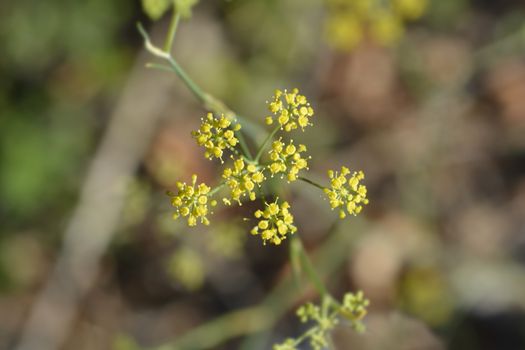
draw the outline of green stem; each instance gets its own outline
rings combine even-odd
[[[270,293],[258,307],[249,307],[245,309],[235,311],[203,324],[178,337],[174,341],[152,349],[159,350],[182,350],[211,349],[218,348],[220,344],[233,338],[245,335],[252,335],[239,347],[244,350],[254,349],[259,340],[263,341],[268,338],[267,330],[294,305],[301,296],[297,292],[290,279],[284,278]],[[336,231],[337,225],[333,225],[329,231],[329,238],[318,250],[315,254],[315,260],[319,262],[317,265],[324,275],[329,275],[337,269],[347,256],[349,239],[348,232]]]
[[[270,313],[268,309],[262,306],[258,306],[236,311],[234,311],[218,318],[208,323],[202,325],[179,337],[175,343],[170,344],[166,344],[157,348],[157,350],[206,349],[212,349],[226,340],[247,334],[258,332],[267,328],[275,321],[275,317]]]
[[[208,96],[189,76],[182,68],[173,57],[169,56],[167,60],[175,73],[176,73],[200,102],[206,105],[209,101],[207,97]]]
[[[180,15],[176,10],[174,7],[167,36],[165,41],[164,50],[164,51],[169,53],[171,52],[173,43],[180,19]]]
[[[277,126],[266,138],[263,142],[258,151],[255,158],[255,161],[258,162],[267,144],[274,136],[280,128],[280,126]]]
[[[225,114],[228,118],[232,118],[236,115],[238,119],[243,119],[232,111],[221,101],[209,94],[205,92],[196,84],[171,55],[168,49],[171,49],[171,44],[175,35],[179,18],[178,14],[174,13],[166,41],[165,50],[159,48],[152,44],[148,34],[140,23],[137,24],[138,29],[144,40],[146,49],[152,54],[157,57],[166,60],[170,65],[169,70],[175,72],[179,78],[183,81],[188,88],[203,105],[208,109],[216,113]],[[250,160],[254,159],[245,140],[243,135],[240,133],[236,133],[242,150],[245,156]],[[149,63],[147,67],[165,70],[169,69],[166,66],[153,63]]]
[[[168,61],[176,74],[180,77],[190,90],[197,98],[203,104],[210,108],[215,112],[219,112],[224,113],[228,115],[237,115],[222,104],[222,103],[203,91],[189,76],[182,68],[173,57],[169,56]],[[253,158],[242,133],[240,132],[236,132],[236,135],[239,141],[239,143],[244,154],[251,161]]]
[[[298,179],[309,184],[314,186],[324,191],[325,187],[316,182],[301,176],[299,176]]]
[[[164,64],[150,63],[146,63],[146,68],[162,70],[162,71],[166,71],[173,72],[173,70],[170,66],[162,65]]]
[[[290,262],[295,283],[297,288],[300,290],[301,283],[301,262],[299,252],[301,248],[298,244],[300,245],[300,240],[292,239],[289,245]]]
[[[242,133],[243,132],[237,131],[236,134],[236,136],[239,141],[239,143],[244,154],[249,161],[253,160],[253,156],[251,153]]]
[[[326,288],[315,270],[311,261],[304,248],[300,239],[294,236],[291,240],[295,240],[299,243],[296,243],[299,257],[301,264],[305,271],[310,281],[322,298],[329,296],[328,292]]]
[[[202,90],[189,76],[182,68],[173,57],[170,56],[167,60],[173,69],[174,72],[179,76],[189,89],[196,97],[199,101],[209,108],[215,112],[219,112],[228,115],[237,115],[227,108],[224,104]],[[252,160],[253,158],[245,140],[241,132],[236,132],[236,135],[239,141],[239,143],[244,154],[248,159]]]
[[[148,34],[141,24],[138,22],[137,27],[144,40],[146,49],[152,54],[157,57],[166,60],[170,65],[175,73],[180,77],[190,90],[197,98],[202,103],[206,105],[210,102],[210,99],[206,93],[197,85],[193,81],[170,54],[170,53],[163,50],[153,45],[150,39]]]
[[[295,339],[295,341],[294,345],[297,346],[299,345],[314,334],[318,332],[320,328],[320,326],[314,326],[300,336]],[[333,318],[337,317],[337,312],[335,312],[329,315],[325,315],[325,317],[330,319]],[[331,338],[326,339],[330,341]]]
[[[208,195],[209,196],[211,196],[218,192],[221,188],[225,186],[225,182],[221,183],[216,187],[209,192]]]

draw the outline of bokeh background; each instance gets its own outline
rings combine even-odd
[[[311,152],[311,177],[323,180],[326,169],[344,166],[365,171],[370,203],[359,217],[338,221],[319,191],[302,183],[293,184],[287,194],[303,241],[334,296],[361,288],[371,301],[366,333],[361,336],[342,326],[333,334],[336,349],[500,349],[525,349],[525,4],[518,0],[453,0],[405,1],[408,11],[395,12],[391,1],[378,1],[371,10],[363,0],[200,0],[191,19],[181,22],[172,53],[198,84],[243,115],[261,124],[267,113],[265,102],[276,88],[298,87],[310,100],[316,112],[313,128],[299,136]],[[259,238],[248,235],[252,207],[217,210],[209,228],[188,229],[184,223],[172,221],[166,189],[196,173],[208,182],[218,181],[218,165],[204,159],[189,134],[206,112],[175,75],[144,68],[148,59],[134,23],[145,23],[155,42],[162,43],[170,15],[151,22],[138,0],[35,1],[1,1],[0,7],[0,349],[102,349],[133,350],[147,348],[177,349],[177,342],[186,338],[186,348],[263,349],[305,330],[293,314],[297,305],[316,297],[314,290],[286,284],[291,280],[287,246],[262,246]],[[278,317],[268,324],[235,312],[263,303]],[[198,327],[233,314],[238,320],[209,330]]]

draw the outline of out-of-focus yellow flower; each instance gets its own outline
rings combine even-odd
[[[179,248],[170,258],[168,264],[168,272],[175,280],[179,282],[187,289],[192,291],[201,287],[204,281],[205,275],[205,268],[201,256],[193,250],[188,248]]]
[[[422,17],[428,5],[428,0],[393,0],[393,5],[396,12],[401,16],[409,20],[415,20]]]
[[[367,313],[367,308],[370,303],[368,299],[364,298],[364,295],[362,291],[358,291],[356,294],[348,293],[344,295],[342,306],[340,310],[341,314],[351,321],[358,321],[362,319]]]
[[[337,49],[346,50],[350,50],[356,47],[363,39],[363,26],[360,20],[353,12],[345,11],[333,14],[331,18],[326,25],[326,35],[328,42]]]
[[[376,5],[376,0],[342,0],[342,2],[349,4],[351,8],[358,16],[362,17],[366,17],[370,13],[371,13]]]
[[[229,259],[236,259],[241,257],[244,254],[243,247],[247,237],[246,233],[243,227],[233,222],[221,223],[211,232],[209,232],[209,237],[206,239],[208,248],[211,253]]]
[[[282,240],[286,239],[287,235],[296,233],[297,229],[293,224],[294,219],[292,214],[288,211],[290,207],[288,202],[284,202],[280,205],[276,202],[270,203],[265,203],[266,207],[264,210],[257,210],[254,214],[255,217],[260,220],[256,226],[250,231],[254,235],[260,234],[264,245],[268,242],[277,245],[281,244]]]
[[[269,152],[271,162],[268,167],[272,175],[281,173],[286,174],[287,180],[290,182],[295,181],[300,170],[304,169],[308,169],[307,159],[302,157],[301,154],[306,151],[306,145],[301,144],[297,147],[294,145],[293,140],[288,144],[283,143],[280,139],[273,142],[272,148]]]
[[[332,170],[327,171],[330,179],[330,188],[325,188],[324,191],[328,198],[332,209],[340,208],[339,215],[341,219],[345,218],[347,214],[356,215],[360,213],[362,209],[362,206],[368,204],[369,200],[366,198],[367,188],[359,182],[364,179],[364,173],[361,171],[351,173],[349,169],[343,166],[339,173]]]
[[[209,159],[218,158],[223,162],[222,157],[225,149],[234,150],[234,148],[239,142],[234,133],[242,128],[240,124],[234,124],[223,115],[219,118],[215,118],[212,113],[208,113],[206,118],[203,118],[200,128],[192,133],[193,138],[195,139],[198,145],[205,147],[205,157]]]
[[[200,218],[201,224],[208,225],[210,223],[207,217],[209,210],[209,206],[214,206],[217,204],[215,200],[209,200],[210,187],[203,183],[196,186],[197,179],[197,175],[193,174],[192,177],[192,184],[190,185],[181,182],[177,182],[178,193],[168,192],[168,195],[172,197],[172,205],[177,209],[173,216],[174,220],[180,217],[180,216],[187,217],[188,226],[195,226]]]
[[[325,30],[328,42],[337,49],[344,50],[350,50],[354,48],[369,34],[371,38],[381,45],[388,46],[395,44],[403,37],[405,25],[404,22],[416,20],[423,16],[428,6],[428,0],[325,0],[327,4],[327,18],[325,24]]]
[[[397,43],[402,36],[404,32],[404,27],[401,18],[394,13],[389,11],[382,11],[374,15],[370,23],[370,30],[372,35],[377,42],[383,45],[388,46]]]
[[[255,186],[259,186],[265,179],[264,173],[260,169],[259,167],[254,164],[250,164],[246,165],[243,158],[236,158],[233,163],[233,167],[224,169],[222,176],[230,189],[230,198],[223,198],[224,203],[228,205],[231,204],[230,199],[236,201],[241,205],[241,199],[246,196],[252,201],[256,199]]]
[[[451,291],[443,272],[434,266],[415,266],[409,268],[402,280],[402,299],[403,307],[407,309],[410,313],[415,315],[429,324],[436,327],[441,326],[447,323],[453,315],[454,307],[454,299]]]
[[[274,123],[274,118],[281,125],[281,129],[287,132],[297,129],[299,126],[304,132],[304,128],[312,124],[309,119],[315,114],[312,108],[304,95],[299,94],[299,90],[295,88],[290,93],[285,89],[284,91],[276,90],[272,100],[268,102],[268,109],[274,115],[266,117],[266,124],[270,125]]]

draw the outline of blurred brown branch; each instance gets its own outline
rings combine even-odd
[[[28,350],[32,349],[45,350],[59,349],[65,340],[76,316],[83,298],[93,285],[98,273],[100,258],[105,252],[115,230],[121,211],[127,186],[146,150],[163,109],[170,97],[168,86],[172,83],[171,79],[144,69],[146,58],[144,53],[137,60],[126,87],[113,113],[107,130],[94,157],[87,175],[78,204],[64,234],[62,251],[48,280],[34,304],[16,350]]]

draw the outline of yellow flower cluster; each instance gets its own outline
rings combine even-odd
[[[358,291],[358,292],[354,294],[350,293],[345,294],[342,305],[340,310],[341,314],[351,321],[358,321],[362,320],[367,313],[367,308],[369,305],[369,300],[365,298],[362,291]]]
[[[194,226],[197,224],[197,220],[200,219],[200,222],[205,225],[209,225],[209,221],[206,216],[209,212],[208,205],[214,206],[218,203],[214,200],[209,201],[210,189],[206,184],[202,183],[196,186],[197,179],[197,175],[193,174],[192,177],[192,184],[190,185],[178,181],[176,185],[178,189],[177,195],[169,191],[168,193],[172,198],[172,205],[177,209],[173,217],[175,219],[179,218],[180,216],[187,217],[188,226]]]
[[[313,109],[310,105],[305,96],[300,94],[298,89],[293,89],[290,93],[285,89],[284,91],[276,90],[272,100],[268,104],[269,111],[275,116],[266,116],[266,124],[269,125],[273,124],[275,117],[280,125],[282,130],[289,132],[300,127],[304,132],[304,128],[312,124],[310,120],[314,113]]]
[[[256,200],[256,194],[254,191],[255,185],[259,186],[265,179],[263,172],[254,164],[250,164],[246,165],[242,157],[234,160],[233,167],[224,169],[222,176],[230,189],[231,199],[238,202],[241,206],[241,198],[247,195],[251,201]],[[223,200],[225,204],[230,205],[231,203],[229,199],[225,198]]]
[[[192,131],[192,135],[195,139],[198,145],[206,147],[205,157],[211,160],[213,157],[221,159],[222,163],[222,156],[225,149],[234,150],[234,148],[239,142],[234,133],[242,128],[240,124],[234,124],[223,115],[219,118],[215,118],[212,113],[208,113],[206,118],[203,118],[200,128],[196,131]]]
[[[351,173],[349,169],[343,166],[341,169],[340,173],[329,170],[328,175],[330,179],[330,188],[325,188],[324,191],[328,198],[332,209],[343,207],[340,210],[339,215],[341,219],[346,218],[346,212],[351,215],[356,215],[360,213],[362,209],[362,205],[366,205],[370,201],[366,198],[367,192],[366,187],[359,182],[364,179],[364,173],[361,171]],[[348,175],[351,175],[348,179]]]
[[[380,44],[388,46],[397,42],[402,36],[404,32],[404,22],[418,20],[425,12],[428,4],[428,0],[326,0],[328,7],[328,17],[326,23],[326,33],[329,41],[336,49],[350,50],[357,46],[365,37],[367,29],[372,37]]]
[[[308,341],[312,349],[317,350],[325,349],[329,346],[330,340],[330,333],[336,326],[339,322],[339,316],[345,317],[356,331],[360,332],[364,331],[365,327],[361,320],[367,312],[369,301],[365,299],[363,293],[360,291],[355,294],[351,293],[345,294],[342,304],[331,298],[325,298],[320,306],[310,303],[303,305],[297,310],[296,314],[302,323],[311,322],[315,323],[300,336],[296,338],[288,338],[283,343],[274,345],[272,350],[295,350],[302,349],[303,342]]]
[[[257,226],[253,227],[251,231],[253,235],[261,234],[261,238],[263,239],[263,245],[267,242],[277,245],[281,244],[282,240],[286,239],[287,235],[295,233],[298,229],[293,224],[294,217],[289,211],[290,206],[289,206],[288,202],[284,202],[280,205],[276,202],[270,203],[265,203],[266,207],[264,211],[260,210],[257,210],[254,215],[258,219],[260,219]]]
[[[199,222],[208,226],[209,222],[207,216],[210,208],[217,204],[217,200],[212,200],[212,195],[225,186],[230,192],[221,198],[224,204],[229,205],[236,201],[241,206],[243,200],[255,201],[267,176],[278,175],[290,182],[302,180],[323,190],[328,197],[332,209],[339,208],[339,217],[344,218],[347,214],[356,215],[362,210],[362,206],[368,204],[366,187],[359,182],[365,177],[362,172],[351,173],[348,168],[342,167],[340,172],[329,171],[330,186],[325,187],[299,175],[302,170],[308,170],[308,162],[311,157],[305,155],[307,148],[302,144],[295,145],[293,140],[285,141],[280,137],[271,143],[271,149],[267,151],[269,161],[260,163],[260,158],[273,138],[280,130],[286,132],[312,125],[309,118],[313,116],[313,110],[305,97],[296,88],[290,92],[277,90],[268,106],[274,117],[267,117],[267,124],[273,124],[276,117],[277,125],[262,144],[253,160],[246,149],[246,144],[242,144],[244,148],[240,149],[241,144],[240,135],[235,132],[241,129],[241,125],[231,121],[223,115],[216,119],[211,112],[203,119],[199,129],[191,133],[198,143],[206,149],[205,158],[222,158],[225,150],[231,151],[232,164],[223,170],[221,183],[213,190],[204,183],[197,185],[197,175],[192,175],[192,184],[177,182],[178,193],[168,193],[172,198],[172,205],[177,209],[173,218],[186,217],[189,226],[194,226]],[[278,245],[291,234],[298,230],[293,224],[293,219],[288,202],[266,204],[265,210],[257,210],[254,215],[259,221],[251,231],[253,235],[260,235],[264,244],[268,242]]]
[[[290,182],[295,181],[300,170],[304,169],[308,169],[307,159],[302,157],[301,154],[306,151],[306,145],[301,144],[297,147],[293,144],[293,140],[287,145],[280,140],[273,141],[272,148],[269,152],[270,158],[272,162],[268,167],[272,175],[283,173],[287,173],[287,180]]]

